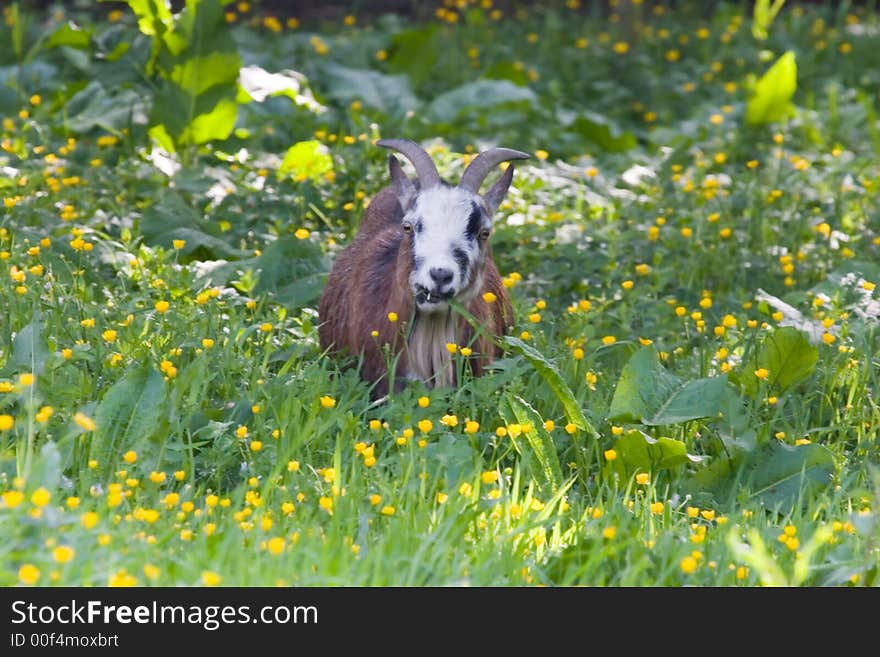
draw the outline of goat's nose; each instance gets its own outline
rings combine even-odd
[[[443,288],[451,283],[454,275],[452,270],[444,268],[431,268],[429,272],[431,278],[438,287],[439,288]]]

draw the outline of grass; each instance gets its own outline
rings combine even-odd
[[[221,18],[245,64],[306,73],[298,88],[327,109],[319,113],[282,95],[239,105],[233,132],[201,141],[170,125],[164,153],[147,132],[161,118],[162,58],[150,69],[152,43],[130,13],[34,14],[7,7],[0,40],[18,45],[0,57],[0,195],[5,200],[0,229],[0,585],[603,585],[632,586],[877,585],[878,319],[880,142],[875,130],[880,21],[872,5],[786,7],[759,43],[741,5],[690,3],[658,10],[634,1],[615,21],[587,2],[505,13],[473,2],[460,12],[440,7],[424,24],[364,16],[334,24],[295,24],[240,5]],[[380,135],[430,140],[442,174],[456,180],[465,154],[488,142],[531,151],[536,158],[519,167],[491,240],[519,321],[496,368],[454,390],[413,386],[377,405],[351,366],[323,355],[317,344],[316,298],[331,259],[350,238],[368,199],[386,183],[385,154],[371,144]],[[750,82],[788,49],[798,57],[795,111],[766,125],[745,121]],[[86,41],[61,27],[74,19]]]

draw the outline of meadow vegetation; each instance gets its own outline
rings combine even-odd
[[[430,20],[350,15],[331,22],[270,14],[255,3],[189,2],[177,16],[160,3],[132,0],[83,10],[29,10],[26,3],[5,3],[1,24],[0,102],[0,585],[51,585],[876,585],[878,581],[880,282],[880,21],[873,3],[793,3],[773,17],[768,3],[690,2],[541,3],[525,8],[476,0],[436,3]],[[318,348],[316,303],[332,259],[350,239],[369,200],[387,181],[387,152],[373,145],[379,137],[408,137],[426,145],[450,181],[479,149],[497,144],[534,153],[517,171],[492,236],[494,254],[516,310],[517,326],[503,341],[506,355],[479,379],[467,376],[468,345],[451,345],[464,379],[456,390],[413,385],[377,404],[350,362],[329,358]]]

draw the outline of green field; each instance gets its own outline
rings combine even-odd
[[[880,22],[875,3],[788,3],[774,19],[746,3],[548,2],[521,8],[475,0],[424,5],[422,15],[278,16],[254,3],[193,2],[175,16],[160,2],[134,1],[74,9],[4,3],[0,32],[0,585],[306,585],[877,586],[880,484],[880,291]],[[534,154],[518,167],[490,239],[518,319],[491,371],[449,390],[412,385],[376,404],[351,362],[322,354],[317,337],[317,300],[334,257],[352,237],[369,199],[388,183],[387,152],[373,144],[380,137],[415,139],[431,151],[444,177],[457,181],[469,156],[489,146],[506,146]]]

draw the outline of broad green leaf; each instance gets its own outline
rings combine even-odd
[[[405,30],[397,33],[392,37],[387,64],[390,71],[396,74],[404,74],[417,86],[426,82],[435,74],[434,67],[444,49],[444,45],[439,37],[439,29],[437,25],[429,24],[428,26]]]
[[[436,97],[425,110],[425,115],[429,120],[441,123],[451,123],[471,110],[481,113],[491,113],[501,106],[511,104],[522,106],[529,108],[536,104],[537,98],[530,88],[519,86],[507,80],[479,80],[458,87]]]
[[[810,495],[820,492],[831,484],[835,466],[833,454],[825,447],[815,444],[789,446],[774,440],[755,452],[738,454],[732,459],[719,458],[708,467],[698,472],[691,483],[696,489],[710,492],[718,502],[725,503],[735,497],[743,501],[756,499],[771,508],[783,510],[789,509],[799,500],[806,502]]]
[[[132,8],[139,17],[140,30],[152,37],[153,54],[147,71],[151,76],[155,69],[159,73],[150,120],[150,134],[166,151],[173,152],[182,147],[226,139],[234,129],[237,112],[238,77],[241,60],[223,14],[222,5],[215,0],[188,0],[180,14],[172,15],[166,4],[157,0],[131,0]]]
[[[757,349],[753,351],[743,367],[740,377],[740,383],[747,394],[753,396],[757,393],[761,382],[755,374],[758,369],[766,369],[769,373],[765,383],[774,391],[783,392],[796,383],[810,376],[816,367],[819,355],[818,348],[810,343],[805,334],[793,327],[780,327],[765,335]]]
[[[296,143],[288,149],[282,162],[277,171],[277,175],[279,179],[290,176],[297,180],[316,180],[329,171],[333,170],[333,161],[326,146],[316,140],[309,140]]]
[[[174,240],[181,239],[187,241],[182,252],[188,255],[201,250],[203,257],[208,256],[230,258],[243,258],[251,253],[233,247],[220,237],[219,228],[204,219],[175,193],[169,193],[162,200],[146,209],[140,221],[139,227],[145,242],[150,245],[159,245],[171,249]]]
[[[8,86],[0,81],[0,113],[5,115],[12,114],[15,110],[21,106],[21,100],[17,91],[10,86]]]
[[[138,18],[138,28],[144,34],[149,36],[160,35],[173,29],[173,17],[169,0],[126,0],[129,6]]]
[[[720,417],[716,424],[720,439],[729,453],[740,451],[753,451],[757,445],[757,435],[752,417],[747,411],[743,399],[737,389],[732,385],[727,387],[720,401]]]
[[[147,120],[147,110],[141,97],[132,89],[124,89],[111,96],[99,82],[92,80],[87,86],[72,97],[68,102],[66,108],[68,115],[66,127],[74,132],[81,133],[87,132],[97,127],[115,133],[132,124],[145,124]]]
[[[788,118],[795,112],[791,100],[797,88],[797,67],[794,51],[788,51],[777,60],[771,67],[755,84],[747,103],[746,110],[746,123],[756,125],[778,122]]]
[[[469,443],[458,436],[443,434],[437,442],[430,441],[424,450],[426,466],[431,476],[431,481],[445,481],[450,487],[459,483],[465,473],[472,472],[475,467],[475,452]]]
[[[622,152],[634,148],[637,144],[636,136],[632,133],[621,129],[612,119],[595,112],[584,110],[576,112],[561,110],[556,113],[560,124],[607,152]]]
[[[191,96],[198,96],[206,92],[216,85],[228,85],[233,79],[237,81],[239,72],[240,56],[235,52],[210,52],[204,55],[190,58],[175,64],[169,73],[168,77]],[[231,71],[235,73],[234,78]]]
[[[39,482],[40,486],[44,487],[51,491],[56,490],[61,481],[63,468],[61,451],[53,440],[48,440],[42,445],[36,458],[33,459],[31,468],[27,475],[30,480]]]
[[[171,33],[174,28],[174,20],[169,0],[127,0],[128,4],[138,19],[138,28],[143,34],[151,37],[151,55],[146,67],[147,75],[153,75],[155,63],[162,49],[165,35]]]
[[[506,80],[523,87],[527,86],[529,82],[525,69],[521,66],[517,66],[514,62],[506,61],[500,61],[488,68],[483,75],[485,78],[497,80]]]
[[[587,419],[572,392],[560,375],[556,367],[537,350],[520,339],[512,336],[506,336],[501,339],[506,347],[525,358],[546,382],[562,405],[568,422],[572,423],[580,429],[589,432],[593,438],[598,438],[598,433]]]
[[[14,338],[12,346],[12,360],[18,366],[38,376],[43,372],[50,353],[42,334],[42,317],[39,310],[35,310],[30,323],[19,331]]]
[[[260,273],[254,292],[258,294],[269,293],[274,295],[276,301],[291,309],[302,307],[317,300],[323,286],[323,280],[329,268],[325,257],[319,246],[311,241],[288,237],[276,241],[266,248],[261,255],[254,259],[252,267]]]
[[[64,46],[80,49],[88,49],[90,42],[91,30],[84,30],[74,23],[68,22],[56,29],[46,41],[45,46],[49,48]]]
[[[325,95],[340,104],[346,105],[358,99],[365,107],[376,110],[390,117],[399,117],[416,108],[419,102],[411,91],[409,79],[403,75],[387,75],[376,71],[349,68],[335,64],[326,64],[322,69],[322,74],[319,79],[325,91]]]
[[[832,453],[826,447],[816,444],[793,446],[773,441],[766,446],[762,458],[753,461],[751,471],[747,473],[751,497],[760,499],[769,508],[784,508],[790,505],[802,494],[808,496],[831,485],[835,465]]]
[[[630,430],[618,438],[614,444],[614,448],[618,456],[612,463],[614,468],[624,476],[628,476],[640,472],[650,472],[662,469],[670,469],[689,462],[696,463],[701,462],[701,458],[687,453],[685,442],[664,437],[656,439],[639,430]]]
[[[217,140],[226,140],[234,128],[237,115],[237,104],[234,98],[222,98],[210,111],[203,112],[194,117],[189,126],[181,134],[178,139],[178,143],[185,144],[202,144]]]
[[[614,394],[609,414],[611,421],[638,422],[651,426],[672,424],[714,416],[718,413],[722,398],[728,385],[725,377],[713,377],[684,382],[667,371],[661,364],[654,348],[650,346],[638,350],[623,369]]]
[[[554,493],[558,490],[562,477],[562,473],[555,447],[551,435],[544,429],[543,420],[537,411],[526,401],[518,396],[508,394],[507,399],[508,403],[517,423],[523,427],[523,433],[530,449],[529,464],[537,464],[536,479],[549,487],[550,492]],[[516,438],[511,437],[518,452],[522,454],[523,450]]]
[[[128,373],[110,388],[97,406],[95,417],[96,429],[91,439],[90,456],[98,461],[103,478],[108,476],[120,453],[148,439],[156,432],[165,413],[166,385],[161,374],[148,364]]]

